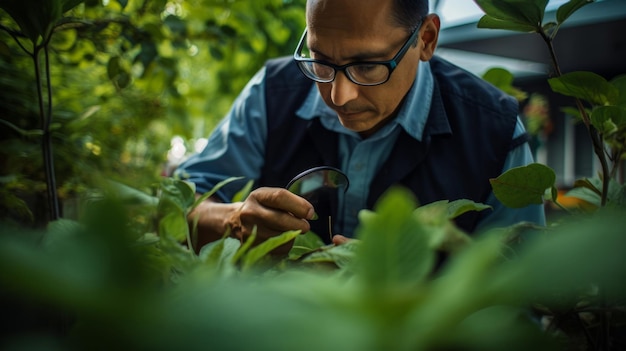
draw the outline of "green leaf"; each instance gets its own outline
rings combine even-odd
[[[37,129],[31,130],[27,130],[20,128],[14,124],[10,122],[3,119],[0,119],[0,124],[3,124],[17,133],[21,136],[26,137],[36,136],[39,137],[43,135],[43,130]]]
[[[505,206],[512,208],[522,208],[532,204],[543,204],[543,196],[546,190],[554,185],[556,176],[553,170],[546,166],[538,163],[534,163],[529,165],[520,167],[513,168],[498,177],[494,179],[490,179],[494,194]]]
[[[434,252],[430,246],[430,240],[426,228],[412,215],[417,206],[416,200],[406,188],[392,187],[384,194],[377,203],[373,212],[363,211],[359,213],[360,225],[357,231],[357,237],[363,241],[359,246],[355,260],[355,270],[366,285],[366,289],[374,294],[395,289],[402,286],[414,286],[422,282],[431,271],[434,265]]]
[[[625,74],[617,77],[616,77],[610,81],[611,84],[616,87],[619,92],[619,96],[615,104],[624,107],[626,107],[626,74]]]
[[[117,1],[120,5],[123,10],[128,4],[128,0],[117,0]]]
[[[496,67],[488,70],[482,77],[485,80],[497,87],[501,89],[503,88],[507,88],[511,86],[514,80],[513,74],[509,71],[503,68]]]
[[[219,189],[228,184],[234,181],[241,179],[243,179],[243,177],[232,177],[224,180],[220,182],[216,185],[208,192],[197,198],[189,210],[190,212],[194,209],[201,203],[216,193]]]
[[[561,24],[574,13],[581,8],[586,5],[594,2],[594,0],[570,0],[570,1],[562,5],[558,8],[556,18],[559,25]]]
[[[467,212],[472,211],[477,211],[479,212],[488,209],[492,209],[492,207],[488,205],[480,203],[477,203],[473,201],[465,199],[462,199],[453,201],[448,204],[448,218],[453,219]]]
[[[495,281],[500,279],[504,282],[503,287],[518,298],[540,300],[554,300],[566,296],[578,299],[578,291],[585,287],[598,286],[604,288],[602,293],[614,297],[622,296],[626,291],[626,265],[624,265],[624,231],[626,220],[623,210],[602,209],[591,216],[581,216],[562,225],[556,230],[550,233],[549,240],[540,240],[525,248],[518,259],[506,262],[501,272],[497,273]]]
[[[479,22],[479,28],[489,28],[514,30],[526,32],[538,32],[541,28],[545,10],[548,0],[474,0],[478,5],[486,14]]]
[[[292,248],[289,253],[289,258],[295,259],[301,256],[306,253],[319,249],[325,245],[321,238],[316,234],[312,232],[308,232],[303,234],[296,237]]]
[[[189,226],[186,219],[184,213],[177,211],[171,211],[166,214],[159,222],[159,236],[168,236],[174,239],[178,242],[182,242],[186,240],[188,236]]]
[[[249,180],[243,188],[235,194],[231,200],[233,202],[238,202],[243,201],[247,198],[251,191],[254,184],[254,180]]]
[[[527,33],[536,32],[537,28],[536,27],[521,23],[513,22],[507,20],[503,20],[492,17],[486,15],[479,20],[476,28],[509,30]]]
[[[195,198],[194,187],[188,182],[171,178],[163,178],[161,185],[161,194],[158,206],[158,212],[161,214],[165,214],[171,211],[178,211],[185,214],[190,213],[190,207],[195,203]]]
[[[306,256],[302,261],[304,263],[331,263],[340,268],[345,268],[350,266],[354,260],[355,254],[359,245],[362,243],[358,240],[352,240],[340,245],[336,245],[328,246],[323,249],[316,251],[311,254]]]
[[[597,207],[601,207],[601,190],[603,187],[602,180],[598,178],[588,178],[584,179],[578,180],[574,183],[575,187],[566,193],[567,196],[575,197],[585,201]],[[609,187],[607,197],[609,200],[620,197],[619,196],[621,189],[620,183],[612,179],[609,182]]]
[[[611,84],[604,78],[597,74],[591,72],[579,71],[565,74],[560,77],[548,79],[548,81],[553,91],[564,95],[578,98],[595,105],[610,105],[616,103],[619,98],[619,92],[617,88]]]
[[[86,0],[62,0],[62,13],[64,13],[74,8],[85,1]]]
[[[235,267],[232,260],[241,245],[239,240],[226,236],[221,239],[203,246],[199,254],[200,260],[206,265],[212,268],[219,269],[224,272],[228,272],[228,270],[234,271]]]
[[[451,220],[471,210],[480,211],[491,207],[486,205],[478,204],[469,200],[458,200],[451,202],[447,200],[442,200],[421,206],[414,211],[414,217],[427,228],[429,240],[429,245],[431,248],[447,252],[455,252],[464,247],[471,241],[468,235],[458,228]]]
[[[300,235],[301,231],[297,230],[298,231],[288,231],[277,236],[270,238],[266,240],[260,244],[250,249],[247,253],[242,260],[242,270],[246,270],[248,269],[265,257],[272,251],[282,245],[287,243],[292,240],[299,235]]]
[[[52,31],[52,27],[62,15],[62,3],[57,0],[5,0],[0,4],[0,8],[4,9],[15,21],[26,36],[36,45],[39,38],[48,38]]]
[[[616,132],[620,129],[626,128],[626,108],[619,106],[599,106],[592,111],[591,118],[591,122],[598,130],[605,135],[609,135]]]
[[[159,199],[153,196],[151,196],[139,190],[126,185],[116,181],[108,180],[105,184],[107,191],[112,193],[115,196],[121,199],[125,204],[134,205],[141,205],[152,206],[156,207],[158,205]]]

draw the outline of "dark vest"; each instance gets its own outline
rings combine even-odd
[[[440,58],[435,57],[429,62],[434,79],[434,90],[429,114],[422,141],[418,141],[402,131],[390,155],[372,181],[367,205],[370,210],[382,194],[393,184],[403,185],[414,193],[421,205],[440,200],[468,199],[484,203],[492,190],[488,179],[500,176],[508,151],[525,141],[512,141],[518,110],[517,102],[511,97],[478,78]],[[322,127],[318,118],[308,121],[297,117],[295,113],[307,96],[314,83],[301,73],[291,58],[281,58],[268,61],[266,68],[266,103],[268,123],[265,163],[258,186],[273,186],[284,187],[290,179],[302,171],[320,165],[339,167],[338,150],[338,135]],[[456,225],[471,233],[481,218],[488,214],[488,210],[480,212],[469,212],[456,219]],[[336,200],[329,199],[327,205],[316,204],[316,212],[322,217],[336,214]],[[311,221],[312,230],[328,241],[328,221]]]

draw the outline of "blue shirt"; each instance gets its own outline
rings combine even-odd
[[[409,92],[397,116],[374,134],[364,139],[357,133],[342,126],[333,110],[326,105],[314,85],[297,113],[298,118],[309,119],[319,118],[323,126],[339,135],[339,157],[341,168],[350,180],[350,186],[346,194],[339,198],[339,220],[342,235],[352,236],[358,223],[358,210],[365,208],[371,181],[389,154],[402,128],[416,140],[421,140],[429,111],[434,83],[428,62],[420,62],[415,82]],[[259,179],[264,158],[267,127],[264,90],[265,70],[261,69],[250,81],[236,100],[229,112],[209,138],[208,143],[203,151],[191,157],[180,165],[176,173],[195,183],[199,193],[207,192],[217,183],[231,176],[242,176],[248,179]],[[505,226],[524,221],[530,221],[541,225],[545,224],[545,215],[542,205],[534,205],[521,209],[511,209],[502,205],[492,193],[486,203],[494,208],[492,213],[480,222],[477,231],[496,226]],[[533,162],[530,146],[526,143],[510,151],[504,165],[503,172],[514,167],[526,165]],[[241,185],[226,187],[218,194],[225,201],[230,200]],[[525,133],[524,126],[518,118],[513,138]]]

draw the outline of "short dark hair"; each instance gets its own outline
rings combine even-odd
[[[411,32],[415,30],[421,19],[427,15],[429,10],[429,0],[393,0],[393,20],[399,25],[407,28],[407,30]]]

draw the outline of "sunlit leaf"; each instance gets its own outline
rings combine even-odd
[[[505,206],[512,208],[521,208],[533,204],[542,204],[545,191],[549,188],[554,186],[556,176],[553,170],[542,164],[535,163],[525,166],[513,168],[496,178],[490,180],[494,194]]]
[[[553,91],[564,95],[579,98],[595,105],[604,105],[613,104],[618,101],[619,95],[618,89],[601,76],[592,72],[579,71],[565,74],[559,77],[549,79],[548,81]]]

